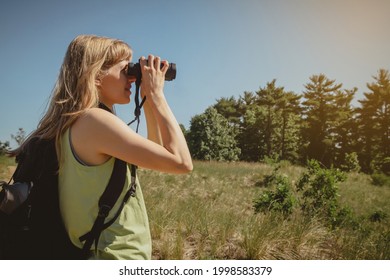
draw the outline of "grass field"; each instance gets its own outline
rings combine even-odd
[[[143,170],[138,171],[148,210],[153,241],[153,259],[332,259],[390,259],[390,187],[373,186],[369,175],[354,173],[349,173],[346,181],[339,185],[339,201],[344,206],[348,206],[352,211],[353,225],[348,224],[332,229],[321,218],[304,216],[299,208],[294,208],[293,213],[287,218],[274,212],[254,214],[253,200],[266,189],[261,183],[266,175],[271,174],[273,169],[269,164],[195,162],[193,173],[185,175],[172,175]],[[305,169],[301,167],[286,164],[279,169],[294,184]],[[8,166],[14,164],[9,159],[0,158],[0,179],[7,179],[10,174]],[[377,213],[381,219],[372,219]]]
[[[265,176],[271,174],[273,168],[265,164],[196,162],[192,174],[178,176],[162,174],[152,171],[140,171],[139,174],[149,212],[153,241],[153,258],[158,259],[390,259],[390,225],[388,215],[390,211],[390,187],[378,187],[371,184],[370,176],[364,174],[350,173],[346,181],[339,185],[340,205],[351,207],[355,225],[347,225],[332,229],[320,219],[315,217],[306,218],[298,208],[286,219],[278,213],[263,213],[255,214],[252,201],[265,189],[260,185]],[[305,169],[287,164],[279,170],[294,183]],[[375,223],[368,218],[378,211],[386,214],[384,219]]]
[[[5,156],[1,156],[0,154],[0,180],[2,181],[6,181],[8,182],[10,178],[11,175],[12,177],[12,173],[15,167],[15,162],[14,158],[9,158]]]

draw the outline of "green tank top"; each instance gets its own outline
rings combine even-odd
[[[77,247],[82,248],[83,243],[79,241],[79,237],[90,231],[98,212],[98,201],[108,182],[113,169],[115,159],[113,157],[102,165],[94,166],[88,166],[84,165],[78,161],[73,152],[69,136],[70,130],[68,129],[64,134],[61,139],[63,159],[59,172],[59,192],[60,208],[65,227],[72,242]],[[99,240],[97,253],[93,253],[92,259],[151,259],[151,237],[149,227],[148,219],[141,187],[137,178],[136,196],[130,198],[124,207],[119,216],[113,224],[102,232]],[[105,221],[109,221],[115,215],[124,196],[129,187],[131,180],[130,170],[128,165],[125,186],[116,204]],[[90,249],[94,251],[94,246]]]

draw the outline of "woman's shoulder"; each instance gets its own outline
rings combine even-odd
[[[84,120],[83,119],[90,121],[96,121],[98,122],[102,120],[103,119],[108,119],[106,118],[112,119],[113,116],[116,116],[111,113],[103,109],[99,108],[88,108],[90,109],[86,109],[82,115],[80,116],[80,120]]]
[[[83,114],[78,118],[74,124],[75,125],[73,126],[89,128],[87,129],[90,130],[96,127],[98,129],[104,129],[104,127],[109,127],[115,124],[123,122],[118,118],[118,117],[111,113],[105,110],[98,108],[91,108],[86,110],[85,110]]]
[[[97,108],[92,108],[86,110],[74,123],[71,128],[71,141],[74,149],[79,158],[84,162],[90,165],[97,165],[103,163],[108,159],[108,155],[103,152],[105,149],[104,147],[112,143],[113,134],[117,132],[112,127],[118,127],[122,121],[113,114],[104,110]]]
[[[106,137],[99,139],[95,137],[101,137],[107,135],[115,135],[128,132],[129,128],[120,118],[108,111],[98,108],[92,108],[86,110],[76,121],[72,126],[72,131],[78,131],[79,134],[84,135],[88,138],[95,138],[96,141],[105,141]]]
[[[110,127],[115,126],[116,123],[121,122],[120,119],[113,114],[109,112],[99,108],[92,108],[84,111],[73,124],[71,128],[73,135],[73,131],[79,135],[84,135],[89,138],[94,137],[99,135],[103,132],[110,129]]]

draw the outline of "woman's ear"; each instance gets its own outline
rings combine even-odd
[[[102,85],[102,81],[105,76],[107,75],[107,71],[105,71],[101,70],[96,76],[95,80],[95,84],[98,88],[99,87]]]

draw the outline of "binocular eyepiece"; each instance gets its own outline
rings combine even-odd
[[[142,74],[141,69],[139,61],[138,63],[129,63],[128,65],[127,74],[128,76],[132,76],[139,80],[142,78]],[[176,78],[176,64],[174,63],[169,63],[169,67],[166,73],[165,78],[166,81],[170,81]],[[161,62],[160,68],[164,67],[163,66],[163,64]],[[146,59],[146,63],[148,62]]]

